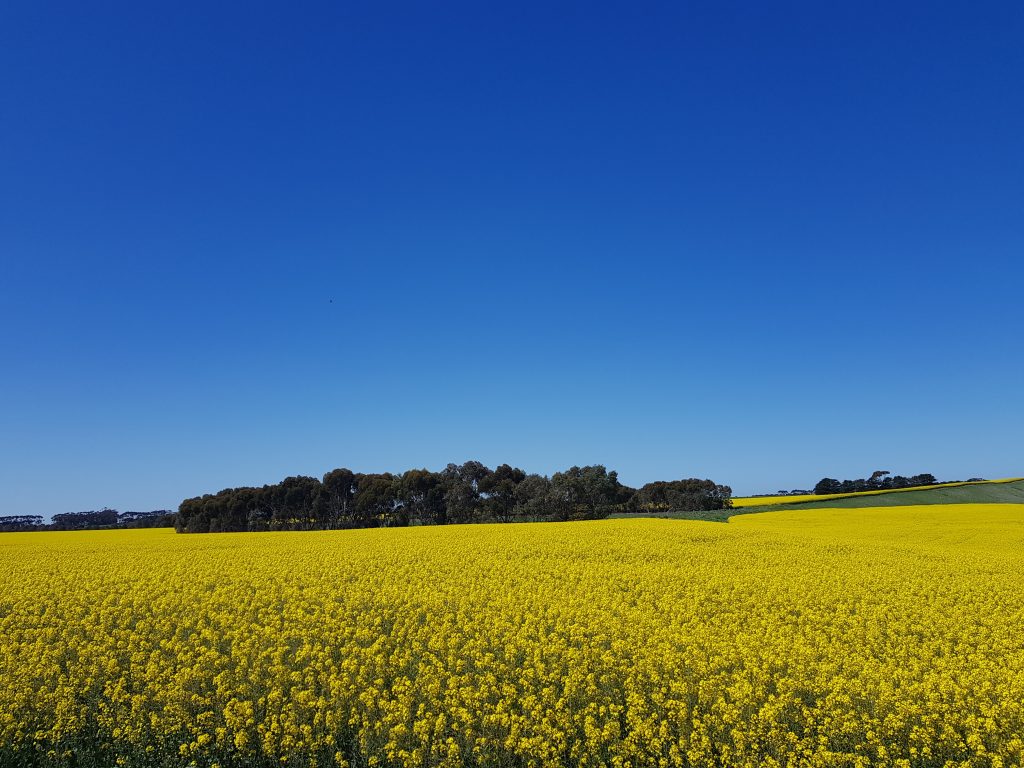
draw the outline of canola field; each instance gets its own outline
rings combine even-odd
[[[15,766],[850,766],[1015,766],[1024,760],[1024,506],[991,504],[782,512],[738,517],[728,524],[653,519],[326,532],[186,536],[167,531],[0,534],[0,766]]]

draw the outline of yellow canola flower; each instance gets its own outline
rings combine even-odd
[[[650,519],[331,532],[186,535],[160,530],[0,535],[0,766],[399,766],[1013,766],[1024,762],[1024,505],[974,505],[790,511],[736,517],[728,524]]]

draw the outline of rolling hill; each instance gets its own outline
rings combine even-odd
[[[734,508],[724,510],[656,513],[648,515],[616,514],[611,517],[632,517],[643,516],[676,519],[697,519],[722,522],[733,516],[774,511],[825,508],[853,508],[907,506],[946,504],[1024,504],[1024,478],[1008,478],[1000,480],[954,483],[886,491],[873,491],[842,495],[746,497],[733,499]]]

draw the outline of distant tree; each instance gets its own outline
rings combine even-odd
[[[817,495],[835,494],[841,492],[842,484],[840,481],[832,478],[822,478],[814,487],[813,492]]]
[[[123,512],[118,514],[118,528],[140,528],[173,527],[174,523],[174,512],[170,510],[155,510],[146,512],[136,511]]]
[[[356,512],[364,527],[404,526],[408,524],[408,516],[401,503],[398,478],[390,473],[362,475],[355,503]]]
[[[891,474],[891,472],[879,470],[873,472],[867,482],[868,485],[877,486],[881,485],[884,477]]]
[[[240,487],[229,493],[224,510],[225,516],[220,527],[222,531],[243,531],[248,530],[250,517],[258,507],[263,489],[248,487]]]
[[[479,480],[478,487],[480,493],[486,496],[488,509],[492,518],[498,522],[509,522],[514,519],[517,500],[516,495],[517,486],[526,478],[526,473],[522,469],[514,468],[507,464],[502,464],[491,473],[486,475]]]
[[[320,482],[317,478],[306,476],[296,476],[287,478],[275,486],[271,486],[269,493],[273,505],[269,527],[274,530],[308,530],[314,527],[317,499],[320,492]]]
[[[719,485],[710,480],[692,478],[674,481],[656,481],[645,485],[638,490],[632,500],[632,508],[639,512],[680,511],[706,511],[730,508],[732,491],[729,486]]]
[[[350,527],[356,527],[355,503],[358,487],[358,476],[349,469],[339,468],[326,473],[321,480],[321,492],[317,503],[316,516],[327,529]]]
[[[280,522],[286,515],[283,505],[283,495],[279,484],[269,484],[256,488],[252,488],[238,497],[237,502],[239,511],[244,507],[247,518],[247,529],[253,531],[266,531],[281,527]]]
[[[118,520],[118,511],[113,509],[104,508],[104,510],[54,514],[52,527],[57,530],[81,530],[99,528],[111,528],[116,527]]]
[[[409,522],[416,524],[444,524],[447,519],[447,507],[445,497],[445,484],[443,476],[439,473],[433,473],[426,469],[413,469],[403,474],[399,482],[399,497],[404,507]]]
[[[814,488],[814,494],[837,494],[854,493],[877,490],[888,490],[936,484],[937,480],[934,475],[926,473],[909,477],[898,475],[893,476],[889,471],[875,471],[870,478],[838,481],[831,478],[824,478]]]
[[[439,473],[416,468],[401,474],[360,474],[344,468],[332,470],[319,479],[306,476],[291,476],[278,483],[255,487],[227,488],[219,492],[182,500],[177,512],[165,517],[152,513],[139,513],[138,524],[171,524],[185,533],[349,528],[523,520],[564,520],[601,518],[614,510],[629,510],[639,492],[620,483],[616,473],[598,465],[571,468],[550,478],[503,464],[493,471],[477,460],[451,464]],[[679,509],[698,506],[718,508],[729,503],[731,489],[703,480],[685,480],[651,485],[662,489],[658,504]],[[62,518],[63,526],[86,524],[81,516],[99,513],[82,513]]]
[[[550,479],[538,474],[529,474],[516,486],[514,494],[515,502],[513,510],[513,517],[518,520],[535,522],[551,518],[551,512],[549,505],[549,499],[552,493],[552,485]]]
[[[563,472],[555,473],[551,478],[553,495],[552,500],[555,510],[555,519],[594,519],[607,516],[620,500],[619,493],[620,485],[615,471],[608,472],[602,464],[583,467],[574,466]]]
[[[272,521],[280,517],[279,507],[280,501],[280,496],[277,485],[265,485],[258,489],[254,488],[248,514],[247,531],[267,531],[271,529]]]
[[[174,526],[179,532],[194,533],[237,531],[250,530],[250,512],[261,489],[243,487],[225,489],[215,494],[211,494],[184,500],[179,506],[178,512],[174,517]]]
[[[459,466],[450,462],[442,473],[446,489],[445,496],[448,523],[467,523],[480,521],[482,514],[482,503],[480,489],[480,484],[492,471],[478,461],[468,461]]]
[[[206,532],[197,530],[196,521],[200,508],[201,497],[186,498],[180,503],[175,523],[175,528],[178,533],[193,533]]]
[[[42,527],[43,523],[42,517],[37,515],[12,515],[10,516],[0,516],[0,532],[20,532],[36,530]]]

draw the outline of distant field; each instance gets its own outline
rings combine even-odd
[[[924,490],[928,491],[967,486],[982,486],[995,484],[1018,483],[1024,478],[1007,478],[1005,479],[965,482],[947,483],[898,489],[867,491],[852,493],[815,495],[739,497],[733,499],[733,508],[756,507],[774,505],[787,505],[830,500],[903,493],[912,493]],[[910,503],[944,503],[942,502],[918,502],[894,502],[899,504]]]
[[[23,768],[463,768],[770,766],[1020,766],[1024,751],[1024,505],[980,504],[746,514],[727,525],[649,519],[187,536],[163,530],[14,533],[0,535],[0,767]]]
[[[922,489],[909,489],[882,494],[868,494],[810,501],[795,504],[767,505],[758,509],[766,511],[778,509],[855,508],[945,504],[1024,504],[1024,480],[1016,479],[975,484],[947,485]],[[752,508],[741,508],[737,511],[741,514]]]
[[[641,515],[625,513],[613,514],[611,518],[651,517],[669,519],[723,522],[735,516],[786,510],[833,508],[855,508],[950,504],[1024,504],[1024,479],[1010,478],[997,480],[967,483],[952,483],[889,491],[836,495],[787,496],[769,497],[746,497],[733,500],[734,508],[723,510],[652,513]],[[758,500],[758,505],[750,504]]]

